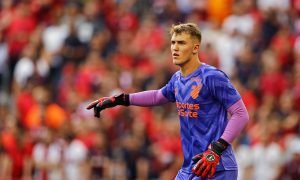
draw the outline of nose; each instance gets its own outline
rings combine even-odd
[[[175,42],[172,46],[172,50],[174,51],[178,51],[179,49],[177,42],[176,44]]]

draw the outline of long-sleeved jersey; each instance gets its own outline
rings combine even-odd
[[[228,77],[221,71],[213,67],[203,63],[197,70],[185,77],[179,71],[174,74],[171,79],[162,89],[162,93],[170,102],[175,102],[180,121],[180,129],[184,159],[182,167],[182,171],[190,172],[194,164],[192,157],[207,150],[210,143],[219,139],[224,131],[228,121],[227,109],[236,102],[241,99],[240,95],[230,82]],[[219,165],[217,167],[217,171],[224,170],[236,170],[237,166],[231,145],[223,152]]]

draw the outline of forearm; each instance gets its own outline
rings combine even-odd
[[[235,138],[236,138],[246,125],[249,119],[249,116],[245,106],[242,100],[239,100],[229,108],[228,109],[227,111],[231,114],[231,118],[230,118],[228,123],[223,134],[222,134],[221,138],[225,140],[226,142],[231,143],[232,143]]]
[[[129,104],[132,105],[147,107],[161,105],[166,103],[170,101],[162,94],[161,90],[149,90],[151,91],[146,91],[135,93],[129,94]]]

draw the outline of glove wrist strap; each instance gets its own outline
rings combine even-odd
[[[218,155],[222,155],[222,154],[226,149],[228,147],[229,143],[228,143],[224,140],[220,138],[218,141],[215,141],[211,143],[211,150],[218,154]]]
[[[115,96],[114,97],[117,105],[129,106],[130,105],[129,102],[129,94],[126,94],[122,93],[122,94]]]
[[[129,94],[124,94],[124,104],[125,106],[129,106],[130,105],[129,100]]]

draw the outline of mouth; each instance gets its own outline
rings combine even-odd
[[[172,57],[178,57],[180,55],[176,53],[171,54],[174,56]]]

